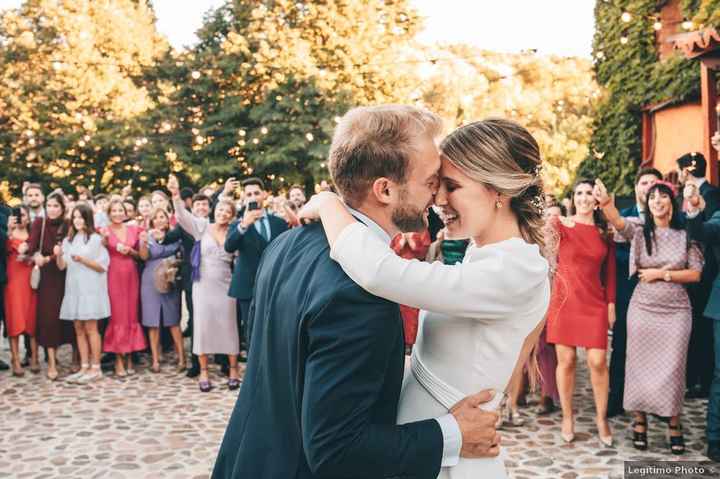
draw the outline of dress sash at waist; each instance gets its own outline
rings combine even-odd
[[[452,386],[446,383],[436,376],[422,361],[416,353],[411,356],[411,371],[417,380],[432,397],[449,410],[456,404],[466,396],[459,391]]]
[[[414,353],[411,358],[411,370],[416,379],[431,396],[449,411],[452,407],[468,395],[463,393],[445,382],[432,372],[420,358],[418,354]],[[501,411],[508,400],[508,396],[506,392],[502,392],[495,388],[495,397],[488,402],[482,405],[482,409],[490,411],[491,410]]]

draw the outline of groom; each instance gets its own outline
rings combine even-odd
[[[320,223],[284,233],[266,249],[257,275],[255,295],[250,314],[248,363],[243,386],[224,437],[212,475],[213,479],[232,478],[304,479],[317,478],[436,478],[442,466],[454,466],[460,457],[488,457],[498,455],[499,437],[495,430],[496,414],[477,407],[492,397],[488,390],[462,400],[445,416],[396,426],[395,422],[404,365],[403,331],[398,305],[370,294],[355,284],[329,256],[329,247]],[[439,153],[434,141],[440,132],[440,119],[431,113],[408,106],[391,105],[353,109],[337,125],[330,153],[329,170],[340,193],[358,218],[387,242],[400,231],[415,231],[425,227],[424,213],[431,204],[438,185]]]

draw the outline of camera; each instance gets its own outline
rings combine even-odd
[[[247,210],[250,211],[259,210],[260,208],[260,207],[257,201],[249,201],[247,205]]]

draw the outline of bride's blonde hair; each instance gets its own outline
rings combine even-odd
[[[550,272],[554,272],[557,244],[557,236],[547,224],[544,212],[545,196],[541,172],[542,164],[538,143],[527,129],[512,121],[501,119],[487,119],[462,126],[447,136],[440,145],[441,154],[451,163],[470,178],[499,193],[510,198],[510,207],[516,216],[522,237],[528,243],[538,245],[541,253],[550,264]],[[544,320],[528,337],[520,356],[529,355],[527,366],[531,385],[534,390],[539,374],[536,343],[544,324]]]

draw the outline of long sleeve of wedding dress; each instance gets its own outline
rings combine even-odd
[[[536,297],[539,285],[548,279],[548,263],[539,253],[537,246],[525,243],[522,239],[516,238],[480,248],[471,246],[468,250],[465,261],[456,265],[448,265],[438,262],[430,263],[404,259],[398,256],[363,224],[353,223],[345,228],[337,238],[331,251],[331,257],[338,262],[351,279],[371,293],[398,303],[444,314],[452,317],[481,318],[488,320],[504,319],[518,311],[519,304],[531,307],[537,304]]]

